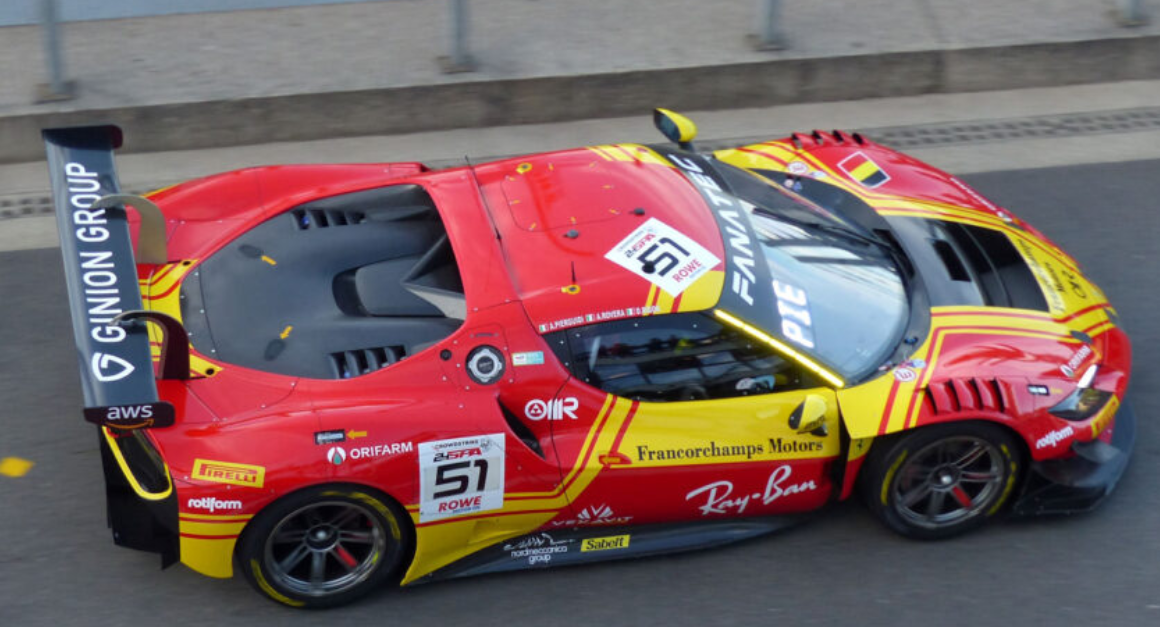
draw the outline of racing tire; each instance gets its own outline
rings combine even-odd
[[[964,422],[926,427],[891,438],[872,449],[863,474],[862,493],[871,511],[889,528],[905,537],[929,540],[949,538],[977,528],[1003,511],[1015,489],[1024,467],[1024,448],[1008,430],[996,425],[982,422]]]
[[[390,498],[376,491],[359,486],[334,485],[311,487],[282,498],[263,510],[253,519],[240,540],[236,554],[238,565],[247,580],[257,591],[273,600],[293,607],[311,609],[334,607],[348,603],[369,592],[400,572],[412,540],[412,532],[405,511]]]

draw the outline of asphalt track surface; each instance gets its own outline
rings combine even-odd
[[[180,566],[159,572],[156,556],[115,548],[106,529],[101,476],[94,429],[80,420],[81,402],[58,251],[50,249],[0,253],[0,457],[19,456],[37,462],[24,478],[0,477],[0,627],[150,625],[212,627],[277,624],[294,625],[634,625],[1150,625],[1160,625],[1160,482],[1160,286],[1157,239],[1160,235],[1160,160],[1116,164],[986,173],[964,177],[985,194],[1032,222],[1072,253],[1117,306],[1133,340],[1135,364],[1129,398],[1141,420],[1135,456],[1116,494],[1096,513],[1077,517],[1004,522],[960,539],[936,543],[907,541],[882,528],[858,503],[841,504],[797,529],[725,548],[647,559],[465,579],[400,590],[386,589],[350,607],[320,613],[289,610],[257,596],[242,580],[208,580]]]

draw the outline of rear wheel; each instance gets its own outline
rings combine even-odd
[[[291,606],[310,608],[331,607],[347,603],[377,587],[400,570],[410,537],[409,528],[404,522],[406,516],[392,500],[376,492],[350,486],[319,486],[293,494],[273,504],[254,518],[239,544],[237,553],[242,572],[258,591],[272,599]]]
[[[904,536],[923,539],[939,539],[954,536],[976,528],[1001,511],[1011,495],[1022,470],[1023,454],[1021,446],[1009,432],[999,426],[980,422],[969,422],[930,426],[901,436],[872,451],[863,485],[864,495],[870,508],[889,527]]]

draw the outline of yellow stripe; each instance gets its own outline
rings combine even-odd
[[[223,515],[203,514],[181,513],[179,518],[212,521],[245,521],[251,519],[253,515]]]
[[[714,315],[726,321],[754,337],[767,343],[782,355],[797,362],[835,387],[840,388],[844,387],[844,381],[837,374],[832,372],[811,358],[788,345],[720,309],[715,309]]]
[[[174,491],[168,466],[163,461],[163,469],[167,483],[166,489],[158,493],[152,493],[147,491],[140,485],[128,466],[119,447],[107,427],[102,426],[101,430],[124,476],[138,497],[150,501],[158,501],[166,499]]]
[[[602,147],[596,146],[591,146],[587,148],[592,151],[607,161],[611,161],[613,159],[605,153]]]
[[[241,533],[247,522],[195,522],[179,520],[179,532],[183,534],[187,534],[209,536],[235,536]]]

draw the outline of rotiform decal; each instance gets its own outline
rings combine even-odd
[[[201,498],[192,498],[187,501],[187,508],[203,510],[213,513],[219,510],[237,511],[242,509],[243,505],[242,501],[238,500],[223,500],[212,497],[205,497]]]

